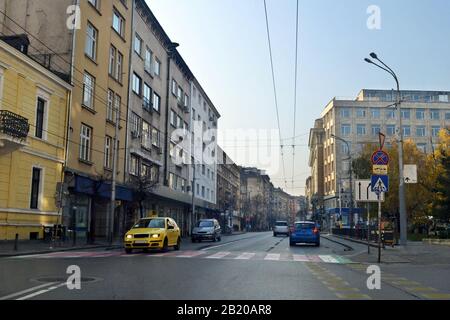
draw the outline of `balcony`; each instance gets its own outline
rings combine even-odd
[[[27,119],[12,112],[4,110],[0,110],[0,155],[10,153],[26,145],[26,140],[30,127]]]

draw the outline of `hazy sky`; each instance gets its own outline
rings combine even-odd
[[[375,51],[397,72],[403,89],[450,90],[450,0],[339,0],[300,0],[299,69],[297,113],[297,134],[294,176],[294,189],[291,188],[292,166],[292,147],[285,147],[285,165],[288,184],[286,190],[293,194],[304,194],[305,181],[309,174],[308,159],[308,133],[315,119],[319,117],[325,105],[335,96],[355,98],[361,88],[391,89],[394,85],[390,76],[362,61],[370,52]],[[218,125],[222,130],[239,129],[277,130],[277,125],[266,32],[263,0],[147,0],[150,7],[171,39],[180,44],[179,51],[222,115]],[[293,137],[295,34],[296,0],[267,0],[281,127],[282,139]],[[252,146],[243,148],[241,143],[227,137],[223,141],[219,138],[222,146],[238,164],[247,165],[245,150],[255,154],[258,150],[265,152],[267,146],[280,145],[278,140],[267,141],[267,137],[261,138],[259,150],[252,139]],[[284,181],[280,153],[278,149],[271,157],[271,161],[279,170],[269,170],[273,183],[284,188]],[[370,30],[367,26],[367,8],[371,5],[377,5],[381,10],[381,30]],[[284,140],[288,145],[292,145],[292,140]]]

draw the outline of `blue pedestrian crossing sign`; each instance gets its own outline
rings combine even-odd
[[[372,175],[371,180],[371,186],[372,192],[376,192],[379,193],[383,192],[384,193],[389,191],[389,179],[388,175]]]

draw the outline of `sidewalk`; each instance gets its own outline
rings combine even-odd
[[[398,263],[427,264],[450,264],[450,248],[447,246],[434,245],[421,242],[408,241],[407,246],[397,246],[393,247],[387,246],[381,252],[381,259],[382,263]],[[330,238],[330,240],[338,242],[344,245],[348,245],[354,247],[355,252],[350,259],[355,262],[366,263],[377,263],[378,253],[378,248],[376,244],[371,244],[370,255],[367,252],[367,242],[334,235],[328,235],[324,238]],[[354,244],[358,242],[358,246]]]
[[[80,241],[74,247],[72,241],[68,240],[64,242],[56,242],[52,244],[51,242],[45,242],[42,240],[23,240],[18,242],[17,249],[18,250],[14,250],[14,241],[0,241],[0,257],[6,257],[23,255],[27,255],[47,253],[62,251],[82,250],[100,248],[110,249],[122,247],[122,243],[114,242],[112,246],[106,241],[99,241],[92,244],[88,245]]]

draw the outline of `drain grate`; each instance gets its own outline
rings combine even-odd
[[[34,279],[32,280],[39,282],[45,283],[58,282],[66,282],[68,278],[66,277],[61,277],[51,276],[49,277],[42,277]],[[81,277],[81,282],[84,283],[100,281],[102,279],[91,277]]]

